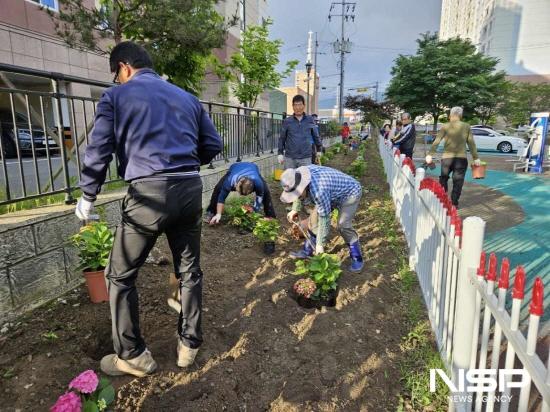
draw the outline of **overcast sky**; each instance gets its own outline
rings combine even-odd
[[[346,94],[353,93],[347,88],[365,87],[379,80],[382,91],[391,77],[390,72],[394,59],[400,54],[414,54],[416,47],[415,41],[421,33],[428,31],[438,31],[441,11],[441,0],[356,0],[355,22],[345,23],[345,38],[349,37],[353,44],[352,53],[347,55],[345,67],[345,80]],[[296,59],[300,61],[299,68],[303,70],[306,60],[308,30],[317,32],[319,42],[318,71],[321,79],[320,86],[328,89],[320,91],[321,108],[330,105],[329,100],[335,98],[339,81],[338,56],[332,52],[331,43],[340,37],[341,25],[341,17],[333,17],[329,23],[328,16],[332,2],[328,0],[268,0],[270,17],[275,21],[271,29],[271,38],[284,40],[284,44],[281,50],[281,62]],[[341,14],[341,5],[333,10],[333,14]],[[284,85],[293,84],[293,79],[289,78],[284,81]]]

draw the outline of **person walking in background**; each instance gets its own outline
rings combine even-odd
[[[433,162],[433,156],[442,140],[445,140],[441,164],[441,174],[439,180],[447,193],[448,189],[448,182],[451,172],[453,181],[453,189],[451,195],[452,204],[458,208],[466,171],[468,166],[468,162],[466,152],[467,145],[477,167],[481,164],[477,151],[470,125],[461,121],[463,112],[462,107],[453,107],[450,112],[450,119],[449,123],[444,124],[438,133],[425,160],[428,165]]]
[[[312,140],[315,145],[317,150],[316,157],[320,157],[322,149],[322,144],[319,137],[318,128],[312,117],[305,114],[305,101],[304,97],[300,95],[295,95],[292,100],[294,114],[283,120],[281,132],[278,144],[278,161],[280,165],[284,164],[284,169],[295,168],[312,163]]]
[[[395,147],[397,147],[403,155],[404,153],[406,157],[412,158],[415,144],[416,140],[416,130],[409,113],[403,113],[401,116],[401,121],[403,126],[399,133],[393,137],[392,141]]]
[[[381,133],[385,140],[387,140],[390,138],[391,130],[391,125],[389,124],[384,124],[384,125],[381,130]]]
[[[347,122],[344,122],[343,127],[342,125],[341,131],[342,143],[345,145],[347,145],[351,132],[350,128]]]
[[[397,120],[396,123],[396,125],[393,131],[393,135],[392,138],[398,135],[401,131],[403,127],[403,124],[401,120]]]
[[[138,272],[145,261],[159,236],[165,232],[173,257],[174,269],[179,282],[182,308],[178,319],[177,364],[181,368],[192,365],[202,341],[201,316],[203,276],[200,265],[200,250],[202,203],[202,182],[199,172],[200,166],[207,164],[222,150],[222,141],[208,115],[197,98],[163,79],[153,71],[151,58],[141,46],[131,42],[122,42],[114,47],[109,58],[111,72],[121,84],[105,90],[98,104],[93,128],[84,158],[80,186],[83,194],[77,203],[75,213],[80,220],[88,220],[93,210],[93,205],[104,181],[114,152],[119,162],[119,174],[130,184],[122,205],[122,219],[116,230],[109,262],[105,272],[108,283],[114,348],[115,353],[102,357],[100,367],[105,374],[114,376],[128,374],[140,377],[155,372],[157,365],[140,332],[138,293],[136,287]]]

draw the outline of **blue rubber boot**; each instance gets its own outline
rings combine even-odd
[[[355,272],[360,272],[362,269],[364,264],[359,243],[359,241],[357,241],[349,245],[350,254],[351,262],[352,262],[350,267],[349,268],[350,271]]]
[[[308,231],[308,232],[312,245],[310,243],[307,239],[304,242],[303,248],[300,251],[296,252],[290,252],[289,256],[293,259],[307,259],[313,256],[316,242],[316,236],[310,231]]]

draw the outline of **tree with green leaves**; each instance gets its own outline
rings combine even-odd
[[[216,0],[100,0],[99,8],[88,8],[86,0],[59,0],[60,9],[59,13],[49,12],[55,23],[56,31],[70,47],[90,50],[106,55],[112,46],[112,40],[116,44],[124,40],[132,40],[141,44],[151,53],[156,71],[167,76],[168,80],[190,91],[197,93],[200,89],[200,83],[204,76],[207,66],[215,64],[211,51],[224,45],[227,29],[237,20],[226,21],[215,10]]]
[[[415,116],[430,113],[434,120],[434,130],[436,130],[439,116],[453,106],[463,106],[465,118],[481,112],[488,113],[487,107],[493,108],[498,91],[506,86],[505,73],[501,71],[496,71],[497,60],[477,52],[474,45],[468,40],[457,38],[439,40],[436,34],[427,33],[417,40],[418,49],[415,55],[411,56],[400,55],[396,60],[391,72],[393,76],[386,93],[390,101]]]
[[[262,26],[248,26],[244,32],[237,52],[231,56],[230,62],[227,66],[229,78],[232,84],[233,91],[240,103],[248,107],[254,107],[259,96],[266,90],[279,87],[283,78],[287,77],[298,63],[295,59],[286,63],[286,70],[281,73],[277,72],[276,67],[279,63],[280,49],[283,43],[281,40],[269,40],[269,26],[273,23],[269,18]]]
[[[390,102],[385,101],[383,102],[378,102],[367,96],[359,95],[354,96],[348,95],[345,101],[344,106],[349,109],[354,110],[360,110],[362,117],[362,123],[372,123],[373,125],[380,126],[380,124],[383,120],[393,118],[397,113],[397,108]]]
[[[536,112],[546,111],[550,110],[550,84],[544,83],[537,84],[525,83],[513,83],[510,88],[508,97],[499,108],[499,114],[506,118],[507,121],[515,126],[526,124],[529,122],[530,114]]]

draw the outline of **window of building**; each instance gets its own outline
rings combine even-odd
[[[57,0],[29,0],[31,1],[42,6],[47,7],[50,9],[58,11],[59,10],[59,6]]]

